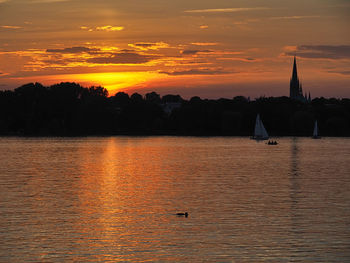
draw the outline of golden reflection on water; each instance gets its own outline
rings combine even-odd
[[[39,261],[57,262],[68,261],[86,262],[107,261],[113,262],[122,261],[143,262],[147,261],[194,262],[206,260],[214,262],[344,262],[350,259],[348,247],[350,240],[349,220],[350,216],[350,168],[347,162],[350,156],[349,139],[334,139],[313,140],[306,138],[281,138],[278,146],[270,146],[244,138],[119,137],[110,138],[30,139],[0,138],[0,231],[2,238],[0,242],[0,262]],[[174,213],[189,211],[189,218],[177,217]]]

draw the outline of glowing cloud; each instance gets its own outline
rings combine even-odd
[[[108,25],[106,26],[96,27],[96,30],[101,31],[105,31],[109,32],[114,31],[119,31],[124,30],[124,27],[122,26],[114,26]]]
[[[23,27],[17,26],[3,25],[5,26],[0,26],[0,28],[9,29],[20,29]]]
[[[268,19],[275,20],[288,20],[293,19],[291,20],[300,19],[305,19],[314,18],[318,18],[321,16],[282,16],[278,17],[271,17]]]
[[[120,90],[127,88],[140,87],[144,85],[148,82],[154,80],[161,79],[162,75],[155,72],[106,72],[104,73],[96,73],[74,74],[52,75],[41,76],[40,79],[45,85],[49,85],[61,82],[76,82],[86,86],[95,85],[97,86],[100,85],[104,87],[108,90],[110,95],[112,95]],[[17,78],[28,82],[34,82],[39,77],[37,76],[33,77]]]
[[[108,25],[104,26],[94,27],[93,28],[85,26],[81,26],[80,29],[82,30],[86,30],[90,32],[95,31],[103,31],[110,32],[121,31],[125,29],[123,26],[115,26]]]
[[[261,10],[265,10],[270,8],[262,7],[256,7],[254,8],[230,8],[212,9],[204,9],[190,10],[186,10],[183,12],[188,13],[226,13],[237,12],[248,11]]]
[[[202,46],[215,46],[219,44],[220,43],[212,42],[194,42],[190,43],[191,45]]]

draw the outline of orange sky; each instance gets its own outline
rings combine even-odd
[[[138,0],[121,1],[109,0],[0,0],[0,89],[10,89],[29,82],[40,82],[47,85],[63,81],[73,81],[86,85],[101,85],[107,88],[111,94],[120,91],[145,93],[154,90],[163,95],[171,93],[189,97],[196,95],[206,98],[231,97],[239,95],[258,97],[262,95],[271,96],[289,95],[289,80],[292,68],[292,56],[297,53],[299,74],[305,91],[310,91],[313,96],[338,97],[350,97],[350,34],[348,25],[350,21],[350,2],[345,0],[303,0],[289,1],[271,0],[232,1],[188,0],[167,1],[157,0],[142,1]]]

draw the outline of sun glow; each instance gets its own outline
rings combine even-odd
[[[157,79],[162,77],[158,73],[154,72],[111,72],[107,73],[101,73],[81,74],[72,76],[73,79],[78,79],[82,83],[91,83],[95,85],[101,85],[107,89],[111,94],[118,92],[118,91],[127,88],[131,88],[135,86],[139,86],[144,85],[149,81]]]
[[[101,86],[107,89],[110,95],[112,95],[123,89],[131,89],[134,87],[140,87],[152,81],[164,78],[163,74],[160,74],[156,72],[107,72],[103,73],[95,73],[73,74],[53,75],[25,78],[20,79],[30,82],[35,82],[40,78],[44,85],[49,85],[61,82],[75,82],[80,84],[84,86],[89,86],[93,85],[97,86]]]

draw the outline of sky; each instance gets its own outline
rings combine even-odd
[[[28,82],[39,82],[45,85],[68,81],[80,83],[85,86],[100,85],[108,89],[110,96],[120,91],[144,94],[153,90],[162,95],[179,94],[185,98],[196,96],[204,98],[230,98],[240,95],[256,98],[262,96],[289,96],[289,83],[292,71],[293,55],[297,55],[298,73],[305,92],[310,92],[312,97],[350,97],[350,0],[296,0],[292,1],[270,0],[133,0],[0,0],[0,90],[13,89]]]

